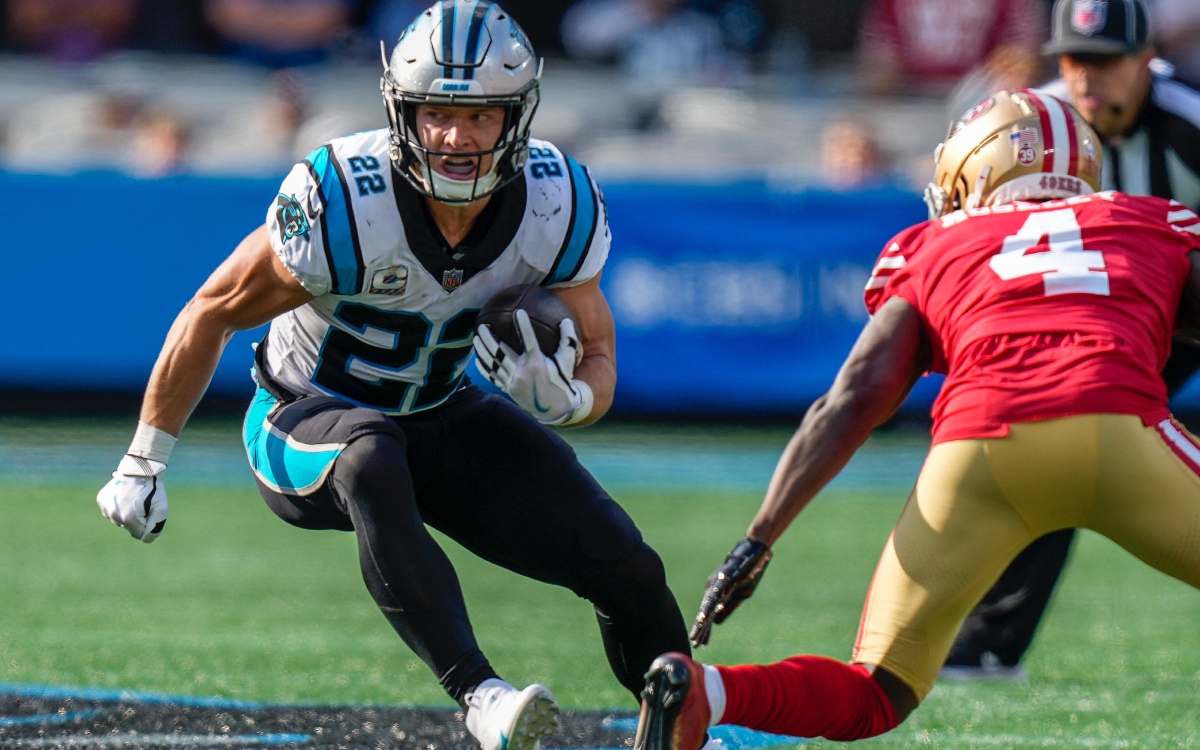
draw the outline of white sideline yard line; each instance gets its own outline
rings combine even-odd
[[[98,736],[94,735],[71,735],[36,738],[11,738],[9,747],[20,748],[54,747],[77,748],[121,747],[238,747],[287,744],[296,745],[308,744],[312,738],[307,734],[295,734],[233,735],[149,733],[127,733]]]

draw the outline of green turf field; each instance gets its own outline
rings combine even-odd
[[[230,422],[191,427],[172,462],[171,519],[164,536],[151,546],[135,542],[101,516],[92,498],[128,442],[129,425],[44,423],[0,420],[0,671],[0,682],[129,689],[263,701],[449,705],[425,667],[405,649],[375,609],[358,576],[354,540],[347,533],[298,531],[277,520],[261,502],[237,456],[237,424]],[[1026,663],[1033,678],[1021,684],[941,684],[922,708],[892,735],[861,744],[876,748],[1189,747],[1200,745],[1200,594],[1139,564],[1108,541],[1085,533],[1048,620]],[[903,484],[919,464],[923,437],[891,434],[873,441],[853,480],[841,482],[814,503],[783,540],[758,595],[714,634],[714,645],[701,654],[712,662],[769,661],[800,652],[847,657],[871,571],[904,499]],[[672,585],[687,616],[693,615],[706,577],[744,530],[759,501],[772,461],[789,431],[600,429],[576,437],[581,455],[624,504],[665,559]],[[609,675],[589,606],[574,596],[482,563],[449,543],[482,646],[501,673],[514,683],[541,681],[552,686],[564,707],[635,707]],[[621,473],[622,461],[648,463],[641,473]],[[707,468],[686,466],[686,456],[705,455]]]

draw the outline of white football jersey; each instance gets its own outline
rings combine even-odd
[[[423,198],[393,169],[388,150],[388,130],[382,129],[339,138],[313,152],[288,174],[266,219],[272,245],[284,265],[316,299],[272,321],[263,358],[267,379],[294,393],[332,395],[391,414],[412,413],[441,404],[463,382],[477,311],[498,291],[513,284],[536,283],[553,288],[577,285],[598,275],[607,257],[611,240],[602,194],[586,169],[548,142],[532,140],[524,175],[495,194],[469,235],[451,255],[428,215]]]

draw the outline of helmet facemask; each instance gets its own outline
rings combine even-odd
[[[381,88],[389,121],[390,154],[396,169],[419,193],[445,203],[468,203],[487,197],[520,176],[528,157],[531,121],[538,107],[541,66],[521,29],[497,6],[490,3],[466,4],[456,0],[444,0],[421,15],[404,31],[389,62],[385,53]],[[423,144],[416,114],[421,104],[452,107],[501,108],[504,114],[500,137],[492,147],[472,152],[434,150]],[[437,171],[433,164],[443,157],[474,159],[477,166],[472,179],[458,180]],[[469,27],[472,36],[464,42],[463,36]],[[482,168],[488,159],[492,162],[485,172]]]
[[[527,90],[510,97],[470,97],[462,96],[440,97],[412,94],[400,91],[389,81],[390,73],[385,72],[382,85],[390,127],[390,154],[396,168],[418,192],[439,201],[451,203],[464,203],[476,201],[500,189],[520,175],[528,157],[530,122],[537,108],[539,99],[537,81],[530,82]],[[504,122],[499,140],[492,148],[467,152],[434,151],[423,144],[416,122],[417,109],[422,104],[469,107],[500,107],[504,112]],[[436,171],[431,164],[435,157],[473,158],[479,167],[472,180],[457,180]],[[492,163],[485,173],[481,168],[488,155]]]

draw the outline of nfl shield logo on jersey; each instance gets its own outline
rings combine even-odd
[[[442,285],[446,291],[451,291],[457,288],[462,284],[464,273],[463,269],[450,269],[443,272]]]
[[[1073,7],[1072,20],[1072,25],[1075,30],[1082,34],[1090,36],[1104,27],[1107,13],[1107,0],[1075,0]]]

